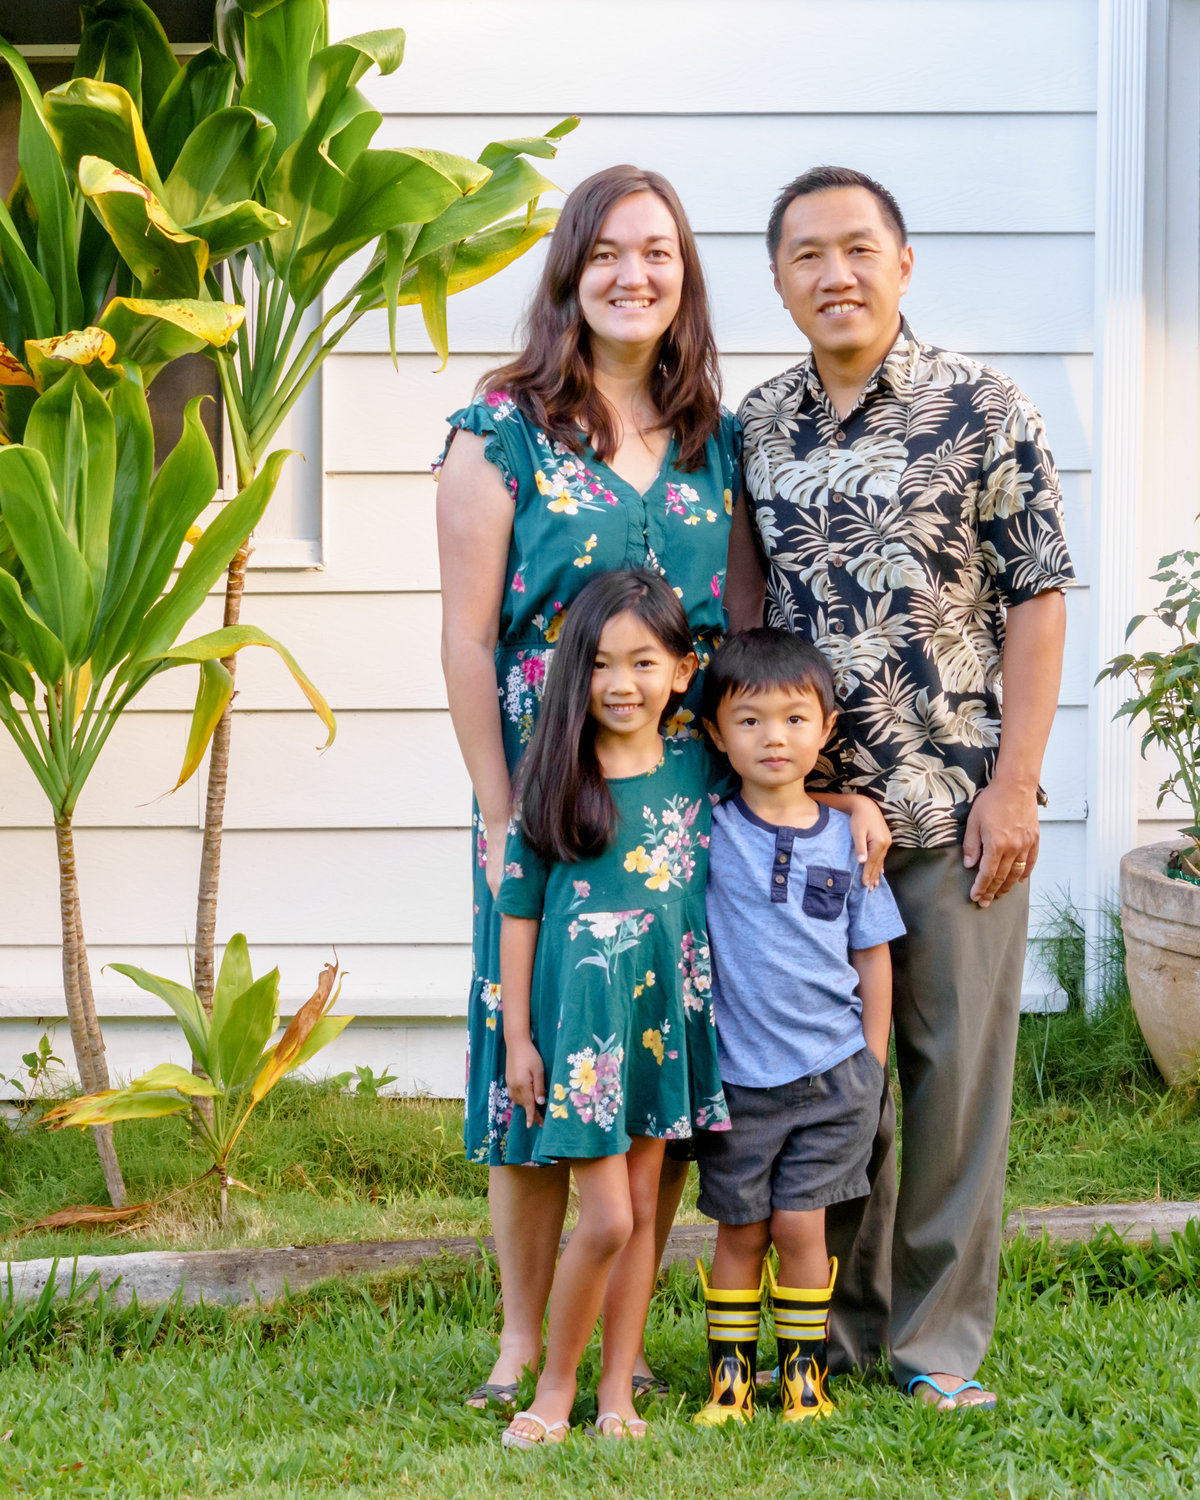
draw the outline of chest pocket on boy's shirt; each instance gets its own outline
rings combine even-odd
[[[840,916],[843,910],[851,879],[850,872],[819,865],[809,865],[806,871],[806,882],[802,905],[803,912],[810,917],[823,920],[834,920]]]

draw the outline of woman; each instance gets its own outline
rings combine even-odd
[[[674,190],[659,174],[617,165],[587,178],[566,200],[527,319],[525,346],[515,359],[487,376],[475,401],[449,419],[453,430],[442,461],[437,506],[443,606],[442,657],[451,716],[475,794],[474,928],[465,1131],[467,1158],[489,1167],[489,1198],[505,1312],[498,1359],[487,1381],[468,1399],[512,1403],[523,1368],[540,1364],[543,1320],[569,1188],[566,1165],[532,1168],[507,1147],[511,1100],[506,1082],[499,977],[499,919],[494,907],[511,804],[511,773],[537,721],[547,658],[572,599],[592,573],[633,565],[661,571],[682,599],[702,667],[727,623],[722,603],[739,444],[735,421],[720,405],[717,354],[696,243]],[[662,1173],[658,1236],[660,1252],[682,1191],[687,1164],[669,1160]],[[684,732],[699,704],[695,685],[673,728]],[[634,1389],[656,1384],[642,1365]]]
[[[570,600],[592,573],[628,565],[658,567],[681,595],[702,663],[726,624],[721,601],[732,499],[738,485],[735,420],[720,408],[717,356],[698,251],[677,195],[660,175],[619,165],[592,176],[567,197],[529,315],[525,346],[515,360],[486,377],[481,396],[454,417],[437,496],[444,618],[442,655],[451,714],[476,796],[474,971],[468,1019],[469,1053],[465,1139],[468,1158],[490,1166],[489,1196],[505,1310],[498,1360],[472,1401],[512,1398],[525,1365],[536,1370],[568,1187],[566,1166],[529,1168],[505,1155],[510,1103],[499,1010],[498,918],[493,909],[511,801],[510,773],[533,730],[548,655]],[[671,1162],[664,1172],[660,1220],[664,1238],[682,1190],[686,1164]],[[695,706],[684,705],[680,723],[691,720]]]

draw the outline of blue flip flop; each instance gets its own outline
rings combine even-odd
[[[947,1390],[931,1376],[926,1374],[918,1374],[910,1379],[904,1388],[907,1395],[914,1396],[917,1385],[925,1384],[935,1391],[940,1398],[954,1402],[953,1410],[968,1409],[993,1410],[997,1404],[995,1398],[982,1402],[966,1403],[960,1408],[956,1400],[959,1395],[968,1390],[982,1390],[983,1386],[976,1380],[966,1380],[952,1390]]]

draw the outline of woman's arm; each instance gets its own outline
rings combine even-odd
[[[484,456],[484,438],[461,430],[451,443],[437,488],[437,522],[443,615],[441,656],[452,723],[488,835],[487,881],[495,896],[502,877],[504,842],[511,808],[511,782],[504,754],[494,657],[515,506],[499,472]]]
[[[724,602],[730,618],[731,629],[736,631],[762,625],[765,590],[765,575],[759,548],[752,530],[746,497],[743,491],[734,507],[729,536]]]
[[[876,888],[883,871],[885,857],[892,842],[892,835],[880,808],[874,800],[860,794],[810,791],[813,800],[829,806],[848,815],[857,858],[862,866],[862,883],[869,889]]]
[[[540,920],[503,914],[501,927],[500,958],[503,1029],[506,1052],[506,1082],[514,1105],[524,1109],[530,1127],[542,1122],[541,1106],[545,1103],[544,1067],[531,1035],[530,1002],[534,962],[540,929]]]
[[[867,949],[851,950],[849,959],[858,976],[858,990],[862,1003],[862,1021],[864,1037],[869,1048],[886,1069],[892,1010],[892,983],[889,945],[885,942]]]

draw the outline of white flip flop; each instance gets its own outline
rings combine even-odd
[[[506,1450],[527,1450],[547,1443],[556,1444],[565,1440],[565,1432],[569,1431],[569,1422],[563,1421],[547,1424],[545,1420],[532,1411],[521,1411],[514,1414],[508,1427],[501,1435],[501,1447]],[[513,1431],[513,1424],[523,1419],[536,1423],[542,1430],[540,1437]],[[564,1431],[564,1437],[551,1437],[552,1433]]]

